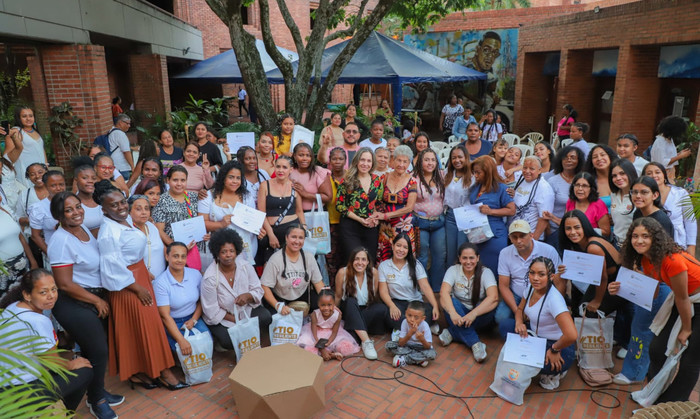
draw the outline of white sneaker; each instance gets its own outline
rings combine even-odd
[[[377,353],[374,347],[374,341],[372,340],[368,340],[364,342],[362,342],[362,350],[364,355],[366,359],[371,360],[376,360],[377,358]]]
[[[481,342],[477,342],[476,344],[472,345],[471,350],[472,348],[473,355],[477,363],[479,363],[483,362],[486,358],[487,357],[486,346],[485,344]]]
[[[617,353],[616,356],[618,359],[625,359],[626,356],[628,352],[627,349],[621,348],[620,348]]]
[[[430,326],[431,333],[434,335],[438,335],[440,332],[440,328],[438,324],[436,323],[434,323],[434,324]]]
[[[540,377],[540,386],[545,389],[550,390],[554,390],[560,387],[560,380],[564,378],[566,374],[566,372],[554,375],[545,375]]]
[[[430,361],[426,360],[422,362],[418,365],[424,368],[428,366]]]
[[[542,388],[547,389],[551,389],[551,376],[549,375],[540,375],[539,382],[539,384]]]
[[[630,385],[634,383],[637,383],[632,381],[621,373],[619,373],[614,376],[612,380],[614,384],[621,385]]]
[[[396,329],[392,332],[391,336],[391,340],[395,342],[398,342],[400,338],[400,330]]]
[[[399,355],[395,355],[392,361],[392,366],[396,367],[394,368],[402,367],[406,365],[406,362],[404,357]]]
[[[439,335],[438,337],[443,347],[444,346],[448,346],[453,341],[453,337],[448,329],[444,329]]]

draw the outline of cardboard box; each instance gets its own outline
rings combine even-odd
[[[282,344],[248,352],[235,367],[229,377],[233,395],[239,415],[243,418],[264,419],[268,418],[303,419],[311,417],[325,406],[325,380],[322,366],[323,362],[322,358],[292,344]]]

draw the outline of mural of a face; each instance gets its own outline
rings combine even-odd
[[[490,70],[496,60],[500,55],[501,42],[492,38],[487,38],[482,41],[480,45],[476,47],[476,53],[474,59],[474,63],[477,70],[484,71]]]

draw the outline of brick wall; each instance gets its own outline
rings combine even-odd
[[[30,72],[32,79],[32,89],[40,121],[45,121],[50,112],[50,108],[66,101],[70,102],[76,115],[83,119],[83,126],[76,131],[82,141],[91,142],[97,136],[105,132],[112,125],[108,79],[103,46],[96,45],[62,45],[40,47],[40,58],[30,58]],[[59,166],[68,167],[68,162],[60,147],[53,143]],[[43,132],[49,132],[47,127]]]
[[[169,82],[167,68],[166,57],[162,55],[148,54],[150,55],[129,55],[129,64],[132,84],[135,110],[157,115],[165,114],[171,110],[170,101]],[[147,126],[154,122],[154,118],[150,118],[139,121],[142,125]]]
[[[523,25],[519,32],[518,55],[519,80],[524,80],[542,73],[542,69],[525,68],[527,54],[554,51],[561,51],[557,109],[567,103],[572,103],[579,111],[580,119],[584,121],[592,117],[592,89],[587,93],[585,84],[590,81],[589,64],[586,60],[592,50],[620,48],[617,79],[611,124],[610,138],[614,138],[621,131],[632,131],[641,139],[652,138],[655,116],[648,107],[655,111],[658,97],[658,81],[655,77],[658,65],[658,46],[666,44],[699,43],[700,34],[696,27],[700,21],[700,8],[696,0],[645,0],[603,8],[597,13],[590,9],[595,6],[588,3],[586,11],[573,14],[566,14],[546,20]],[[517,133],[534,118],[541,120],[547,115],[520,114],[517,110],[539,98],[529,95],[525,89],[516,88],[516,108],[514,129]],[[583,74],[582,67],[587,67],[588,75]],[[641,144],[641,149],[649,144]]]

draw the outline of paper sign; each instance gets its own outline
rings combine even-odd
[[[604,256],[596,255],[568,250],[564,250],[562,263],[566,268],[565,272],[560,276],[563,278],[578,282],[578,283],[591,284],[596,286],[600,285],[604,261]]]
[[[206,231],[204,220],[202,216],[196,217],[177,222],[171,223],[172,232],[174,241],[178,241],[187,245],[193,241],[198,242],[202,241]]]
[[[463,231],[488,225],[488,216],[480,212],[481,203],[472,205],[468,205],[454,209],[454,214],[458,230]]]
[[[234,207],[231,220],[233,224],[253,234],[258,235],[266,217],[266,213],[262,212],[238,202]]]
[[[312,131],[300,125],[295,125],[294,129],[291,136],[291,140],[290,151],[292,151],[297,144],[301,142],[308,144],[313,147],[315,138],[315,133]]]
[[[652,278],[635,271],[628,269],[624,267],[620,267],[618,273],[616,281],[621,284],[617,295],[651,312],[655,292],[658,286],[659,282]]]
[[[230,153],[234,156],[241,147],[248,146],[255,149],[255,136],[253,132],[234,132],[226,134],[226,138]]]
[[[508,333],[504,349],[504,361],[511,362],[531,366],[539,368],[543,368],[546,354],[547,339],[531,336],[524,338],[517,334],[513,333]]]

